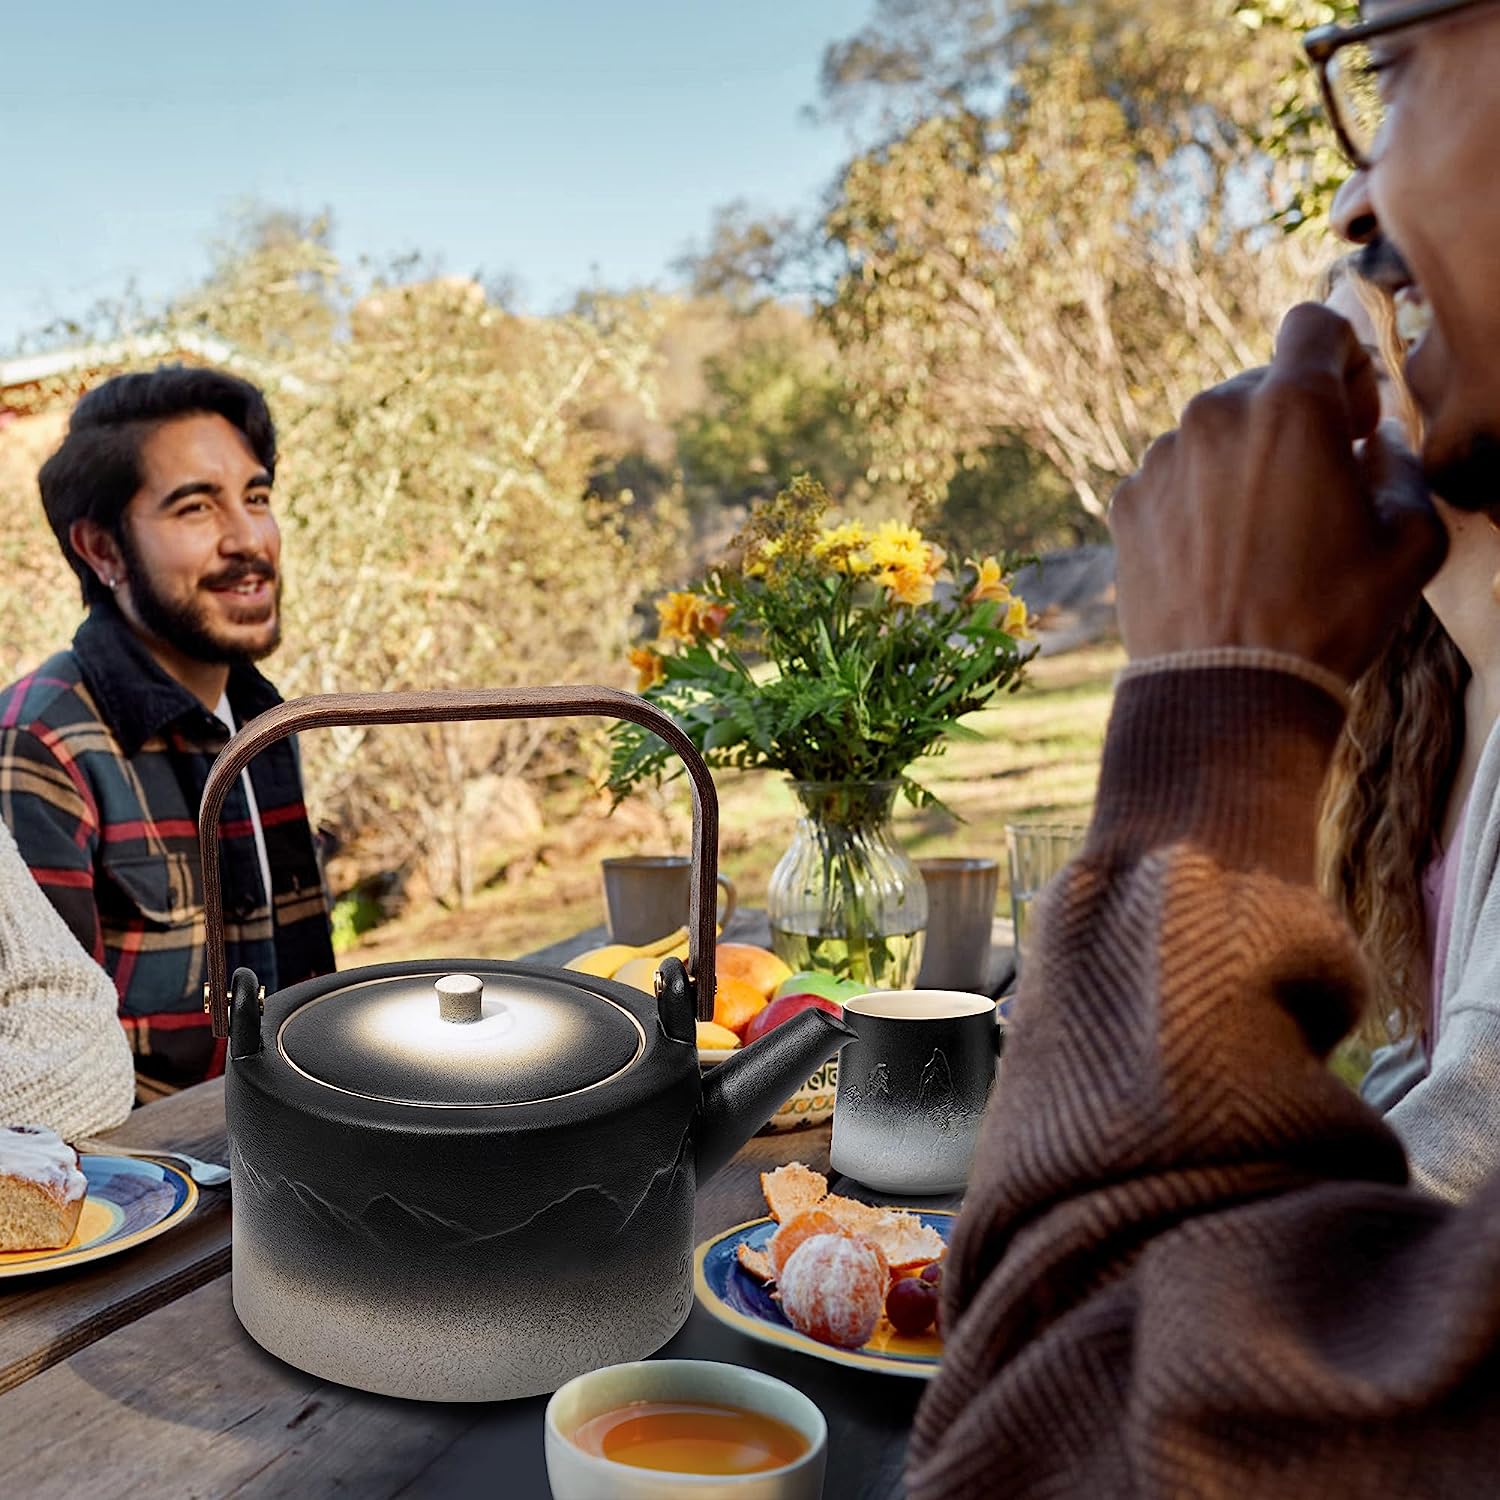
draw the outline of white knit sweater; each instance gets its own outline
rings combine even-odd
[[[117,1015],[117,995],[111,978],[91,960],[28,871],[8,827],[0,820],[0,1124],[40,1123],[71,1139],[120,1125],[134,1104],[133,1056]]]
[[[1500,726],[1498,722],[1486,742],[1469,796],[1460,851],[1454,905],[1430,1071],[1418,1045],[1409,1042],[1378,1051],[1361,1089],[1366,1101],[1381,1110],[1406,1147],[1414,1182],[1439,1196],[1455,1201],[1467,1197],[1500,1163]]]

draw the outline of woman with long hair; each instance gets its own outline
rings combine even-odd
[[[1437,501],[1450,541],[1447,560],[1376,662],[1354,687],[1345,731],[1326,784],[1320,844],[1323,886],[1358,934],[1370,971],[1377,1050],[1361,1091],[1404,1141],[1415,1181],[1445,1198],[1463,1198],[1500,1160],[1500,737],[1492,734],[1500,709],[1500,534],[1483,514],[1454,511]],[[1384,416],[1401,422],[1414,446],[1419,443],[1418,419],[1401,377],[1405,348],[1391,300],[1343,261],[1335,268],[1325,300],[1352,323],[1377,365]]]

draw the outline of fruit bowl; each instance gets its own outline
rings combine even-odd
[[[794,1130],[824,1124],[831,1120],[836,1090],[838,1060],[836,1055],[814,1073],[804,1085],[780,1108],[760,1133],[772,1133]]]
[[[783,1020],[814,1003],[837,1014],[844,1001],[867,990],[862,984],[804,971],[786,976],[779,983],[770,1003],[745,1030],[745,1041],[751,1042]],[[784,1132],[823,1124],[831,1119],[837,1084],[837,1056],[821,1067],[781,1107],[763,1129],[762,1134]],[[700,1067],[711,1067],[733,1054],[730,1050],[699,1048]]]
[[[714,1023],[699,1023],[699,1061],[701,1069],[715,1067],[741,1048],[711,1044],[704,1032],[748,1046],[804,1009],[815,1006],[839,1016],[844,1001],[868,990],[868,985],[812,971],[794,972],[771,951],[751,944],[730,942],[716,945],[716,994]],[[565,967],[614,980],[653,994],[656,970],[666,956],[683,957],[687,936],[684,928],[651,944],[635,947],[615,943],[592,949],[570,960]],[[837,1057],[815,1072],[779,1109],[761,1133],[793,1130],[821,1124],[831,1119],[836,1089]]]
[[[825,1123],[831,1119],[837,1081],[837,1060],[836,1056],[816,1072],[781,1107],[759,1133],[768,1134],[807,1128]],[[734,1054],[733,1050],[699,1048],[700,1067],[706,1071]]]

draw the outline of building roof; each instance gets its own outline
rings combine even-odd
[[[28,387],[59,376],[88,373],[152,358],[184,358],[242,374],[260,384],[300,395],[308,393],[307,383],[272,363],[244,353],[225,340],[190,331],[136,336],[75,346],[0,361],[0,393]]]

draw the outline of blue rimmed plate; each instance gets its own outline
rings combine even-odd
[[[65,1269],[127,1250],[167,1231],[188,1216],[198,1200],[198,1190],[188,1177],[169,1163],[141,1159],[86,1154],[80,1156],[80,1166],[89,1184],[75,1234],[66,1246],[54,1249],[0,1253],[0,1279]]]
[[[719,1321],[759,1341],[795,1350],[841,1365],[919,1379],[930,1379],[941,1361],[942,1341],[935,1331],[916,1337],[901,1336],[883,1318],[870,1342],[858,1349],[844,1349],[820,1343],[792,1328],[770,1290],[742,1268],[736,1255],[741,1244],[763,1251],[779,1225],[767,1216],[735,1227],[696,1248],[694,1270],[695,1293],[700,1304]],[[955,1217],[952,1212],[905,1209],[933,1229],[948,1243]]]

